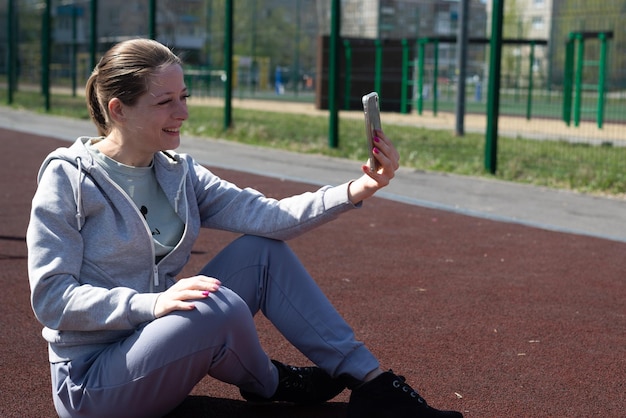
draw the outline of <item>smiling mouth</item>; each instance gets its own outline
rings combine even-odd
[[[180,131],[180,129],[166,129],[168,128],[162,130],[168,133],[179,133]]]

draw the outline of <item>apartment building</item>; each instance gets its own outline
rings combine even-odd
[[[414,39],[422,37],[445,36],[455,35],[457,29],[459,0],[345,0],[341,2],[342,9],[341,36],[371,39],[379,38],[384,39]],[[476,36],[484,36],[486,23],[485,8],[484,2],[480,0],[470,0],[470,33]],[[318,17],[321,33],[330,33],[330,2],[326,0],[317,0]]]
[[[505,83],[513,84],[517,86],[527,83],[529,72],[533,71],[533,76],[538,78],[539,82],[547,80],[549,69],[550,46],[550,40],[554,22],[554,0],[515,0],[505,3],[504,16],[503,37],[507,39],[548,41],[547,45],[537,46],[531,49],[530,44],[506,47],[503,51],[503,61],[502,70],[505,77]],[[486,6],[489,29],[491,27],[493,0],[487,0]],[[529,62],[532,55],[533,63]]]
[[[427,38],[438,39],[438,56],[439,76],[451,80],[455,75],[456,56],[456,37],[458,29],[459,0],[343,0],[342,7],[341,35],[348,38],[381,39],[397,40],[402,39],[414,40]],[[486,34],[487,20],[485,3],[480,0],[470,0],[469,6],[468,35],[474,38],[484,38]],[[481,75],[484,68],[484,47],[470,47],[468,58],[471,75]],[[330,2],[326,0],[318,0],[318,13],[322,33],[329,33],[330,12],[329,7]],[[433,55],[433,48],[427,48],[426,53],[427,66],[432,67]]]
[[[207,38],[205,22],[206,9],[204,0],[162,0],[157,2],[156,17],[157,39],[162,42],[180,51],[184,51],[190,60],[198,60]],[[112,0],[98,2],[97,36],[98,44],[105,47],[119,41],[133,37],[148,37],[150,32],[149,13],[149,1]],[[75,40],[78,45],[88,45],[90,34],[90,20],[91,2],[87,0],[63,4],[53,9],[52,13],[55,23],[53,33],[53,39],[60,47],[60,53],[63,53],[63,45],[69,45]]]

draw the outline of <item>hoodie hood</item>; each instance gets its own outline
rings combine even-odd
[[[82,196],[82,186],[85,176],[103,177],[111,181],[105,170],[103,170],[87,148],[89,143],[94,137],[83,136],[78,138],[70,147],[64,147],[58,148],[49,154],[43,162],[38,172],[37,181],[39,183],[45,171],[53,160],[61,160],[69,162],[76,167],[76,178],[78,187],[73,190],[76,207],[76,214],[75,214],[78,230],[80,231],[84,222],[84,216]],[[168,196],[174,196],[172,204],[176,212],[180,215],[181,198],[185,187],[186,175],[188,171],[188,164],[180,155],[171,151],[163,151],[155,154],[154,160],[155,168],[157,166],[171,170],[178,168],[182,168],[181,175],[174,194]]]

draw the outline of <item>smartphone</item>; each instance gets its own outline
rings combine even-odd
[[[369,159],[368,161],[371,171],[377,171],[379,167],[378,161],[375,157],[373,152],[374,146],[374,137],[375,135],[374,130],[376,129],[380,130],[381,126],[379,106],[379,98],[377,92],[372,92],[362,97],[363,108],[364,110],[365,126],[367,141]]]

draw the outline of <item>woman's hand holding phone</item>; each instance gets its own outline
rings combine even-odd
[[[395,171],[399,168],[399,154],[392,142],[386,136],[382,130],[380,120],[380,115],[378,105],[378,95],[374,92],[363,96],[367,141],[369,158],[367,164],[361,165],[364,175],[350,184],[349,189],[349,198],[352,203],[357,203],[371,196],[378,190],[388,185],[391,180],[395,175]]]

